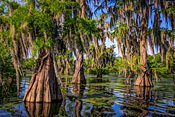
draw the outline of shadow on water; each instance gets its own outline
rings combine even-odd
[[[45,117],[52,117],[56,115],[58,115],[62,102],[61,100],[61,102],[49,103],[38,103],[24,102],[24,104],[25,110],[28,116],[31,117],[36,117],[40,116]]]

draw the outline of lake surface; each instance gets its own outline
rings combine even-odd
[[[28,75],[20,80],[20,87],[18,92],[14,80],[10,83],[4,83],[4,85],[0,87],[0,117],[23,116],[21,117],[34,116],[46,116],[44,117],[53,116],[59,116],[78,117],[82,116],[87,117],[101,117],[105,116],[112,117],[137,116],[144,116],[148,117],[151,116],[156,117],[163,116],[175,116],[175,86],[170,79],[163,79],[157,83],[154,82],[154,87],[152,88],[136,87],[132,85],[126,85],[122,82],[127,78],[122,78],[110,76],[107,76],[101,79],[97,78],[92,78],[89,76],[86,77],[87,81],[87,85],[79,85],[71,84],[71,76],[62,78],[64,82],[63,86],[61,86],[63,96],[63,100],[58,103],[23,103],[22,100],[30,81],[30,75]]]

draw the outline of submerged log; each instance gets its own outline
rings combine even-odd
[[[62,96],[60,88],[58,83],[56,77],[53,64],[53,58],[51,56],[50,52],[46,53],[48,54],[40,54],[37,64],[35,68],[35,70],[32,76],[30,83],[26,92],[24,96],[24,97],[23,101],[34,102],[50,102],[62,100]]]

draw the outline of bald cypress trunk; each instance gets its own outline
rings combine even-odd
[[[60,73],[63,74],[64,74],[65,68],[65,62],[64,58],[61,58],[61,68]]]
[[[146,31],[144,31],[144,32],[141,39],[140,44],[140,56],[141,54],[140,62],[142,65],[141,69],[142,67],[142,69],[138,75],[138,77],[135,82],[135,85],[142,86],[153,86],[153,84],[149,76],[148,70],[147,55],[146,40],[145,35],[144,35]]]
[[[75,69],[72,80],[72,83],[86,83],[86,80],[84,75],[83,60],[83,52],[81,51],[82,52],[78,52],[76,61],[75,65]]]
[[[84,72],[83,63],[84,65],[83,60],[83,53],[81,45],[83,43],[80,43],[77,39],[78,51],[76,60],[74,72],[72,80],[72,83],[79,83],[83,84],[87,82],[86,81],[84,74]],[[85,18],[85,0],[80,0],[79,3],[80,1],[81,11],[79,14],[81,18]],[[80,38],[82,37],[82,33],[80,33]]]
[[[138,75],[138,77],[135,82],[135,85],[142,86],[153,86],[153,84],[149,76],[147,58],[147,45],[146,47],[147,41],[146,43],[147,39],[146,41],[147,36],[146,33],[148,32],[146,32],[148,25],[149,10],[149,6],[147,6],[147,2],[148,1],[144,0],[140,2],[141,4],[140,8],[141,7],[142,7],[141,16],[141,24],[142,22],[141,26],[142,24],[141,29],[140,44],[140,64],[142,65],[141,68],[142,69]]]
[[[17,91],[17,95],[19,95],[19,73],[17,69],[16,70],[16,81]]]
[[[40,52],[39,58],[36,65],[35,70],[32,76],[30,83],[26,92],[24,96],[24,97],[23,101],[32,102],[50,102],[62,100],[62,96],[60,88],[58,83],[56,77],[53,64],[53,59],[50,53],[51,52],[44,53],[46,52],[42,52],[41,54]]]

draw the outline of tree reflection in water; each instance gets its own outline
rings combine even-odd
[[[25,110],[28,116],[31,117],[35,117],[39,116],[46,117],[52,117],[56,115],[58,115],[59,111],[59,110],[61,106],[62,101],[58,102],[52,103],[37,103],[27,102],[23,102],[24,104]]]
[[[84,96],[83,95],[84,91],[86,86],[84,85],[86,84],[72,84],[74,95],[76,97]],[[81,117],[82,103],[82,101],[77,99],[75,99],[74,113],[75,117]]]
[[[123,106],[120,107],[120,109],[124,111],[125,114],[123,114],[124,117],[127,113],[128,116],[145,116],[149,114],[148,110],[149,100],[151,96],[150,96],[152,88],[153,87],[143,87],[135,86],[136,92],[136,93],[137,94],[133,95],[135,93],[130,90],[132,89],[131,86],[126,86],[126,90],[124,94],[124,97]]]
[[[135,86],[135,88],[137,92],[137,97],[140,101],[139,100],[139,105],[137,106],[141,106],[136,108],[140,108],[138,109],[142,110],[142,113],[138,116],[145,116],[149,113],[147,108],[149,104],[147,103],[149,103],[148,99],[149,101],[151,91],[152,89],[152,87],[143,87]]]

